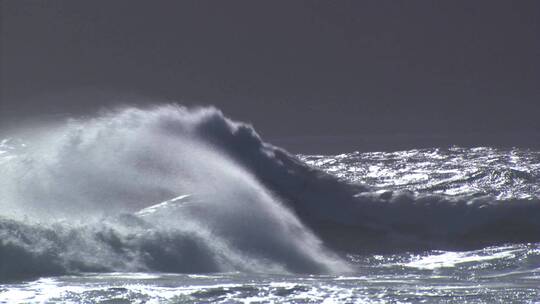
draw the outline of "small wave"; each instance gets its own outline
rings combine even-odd
[[[76,225],[72,223],[56,223],[52,224],[36,223],[31,224],[12,220],[0,220],[0,282],[24,279],[40,276],[74,274],[84,272],[145,272],[208,273],[238,271],[276,273],[299,272],[323,272],[334,271],[344,266],[337,258],[323,252],[310,252],[309,244],[297,239],[297,244],[277,244],[269,238],[264,240],[277,248],[272,248],[255,244],[238,243],[218,233],[213,233],[201,227],[162,227],[139,218],[118,218]],[[302,249],[294,246],[307,246]]]

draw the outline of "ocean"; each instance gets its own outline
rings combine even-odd
[[[540,151],[522,148],[466,147],[455,146],[387,152],[351,152],[333,155],[294,155],[263,140],[249,124],[233,121],[214,108],[185,108],[174,104],[145,109],[125,108],[82,119],[74,119],[16,133],[0,142],[0,303],[540,303]]]

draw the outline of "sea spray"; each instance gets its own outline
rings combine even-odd
[[[1,182],[3,215],[1,232],[4,236],[0,244],[2,258],[1,277],[5,279],[22,275],[84,271],[119,271],[150,270],[179,272],[244,271],[297,272],[338,272],[347,270],[346,263],[330,251],[250,172],[230,157],[226,149],[213,144],[201,129],[213,124],[216,115],[222,117],[224,132],[237,132],[240,125],[227,120],[215,109],[188,109],[176,106],[165,106],[149,110],[128,108],[87,120],[72,121],[34,139],[26,139],[25,146],[4,150],[2,169],[3,174]],[[153,215],[137,216],[136,211],[182,194],[191,194],[193,200],[190,204]]]

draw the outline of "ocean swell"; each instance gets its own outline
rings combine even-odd
[[[494,243],[540,241],[540,203],[537,198],[520,199],[485,196],[474,198],[415,192],[399,189],[380,189],[348,182],[308,165],[285,151],[262,141],[250,125],[231,121],[215,108],[188,109],[173,104],[149,109],[126,108],[89,119],[75,120],[18,140],[4,140],[0,146],[1,191],[0,248],[0,280],[36,275],[94,271],[216,272],[220,271],[287,272],[322,273],[347,271],[351,267],[340,255],[347,253],[479,247]]]

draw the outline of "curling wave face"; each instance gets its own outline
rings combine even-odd
[[[249,125],[231,121],[214,108],[189,109],[170,105],[146,110],[127,108],[92,119],[73,121],[24,140],[4,140],[0,146],[0,187],[2,211],[0,223],[0,280],[43,274],[55,274],[85,271],[141,271],[202,272],[230,271],[323,273],[347,271],[351,266],[336,254],[385,251],[479,247],[495,243],[536,241],[540,239],[540,205],[535,191],[532,196],[476,195],[445,193],[434,185],[425,188],[358,184],[351,178],[336,177],[316,167],[332,172],[330,158],[300,156],[312,166],[283,150],[263,142]]]

